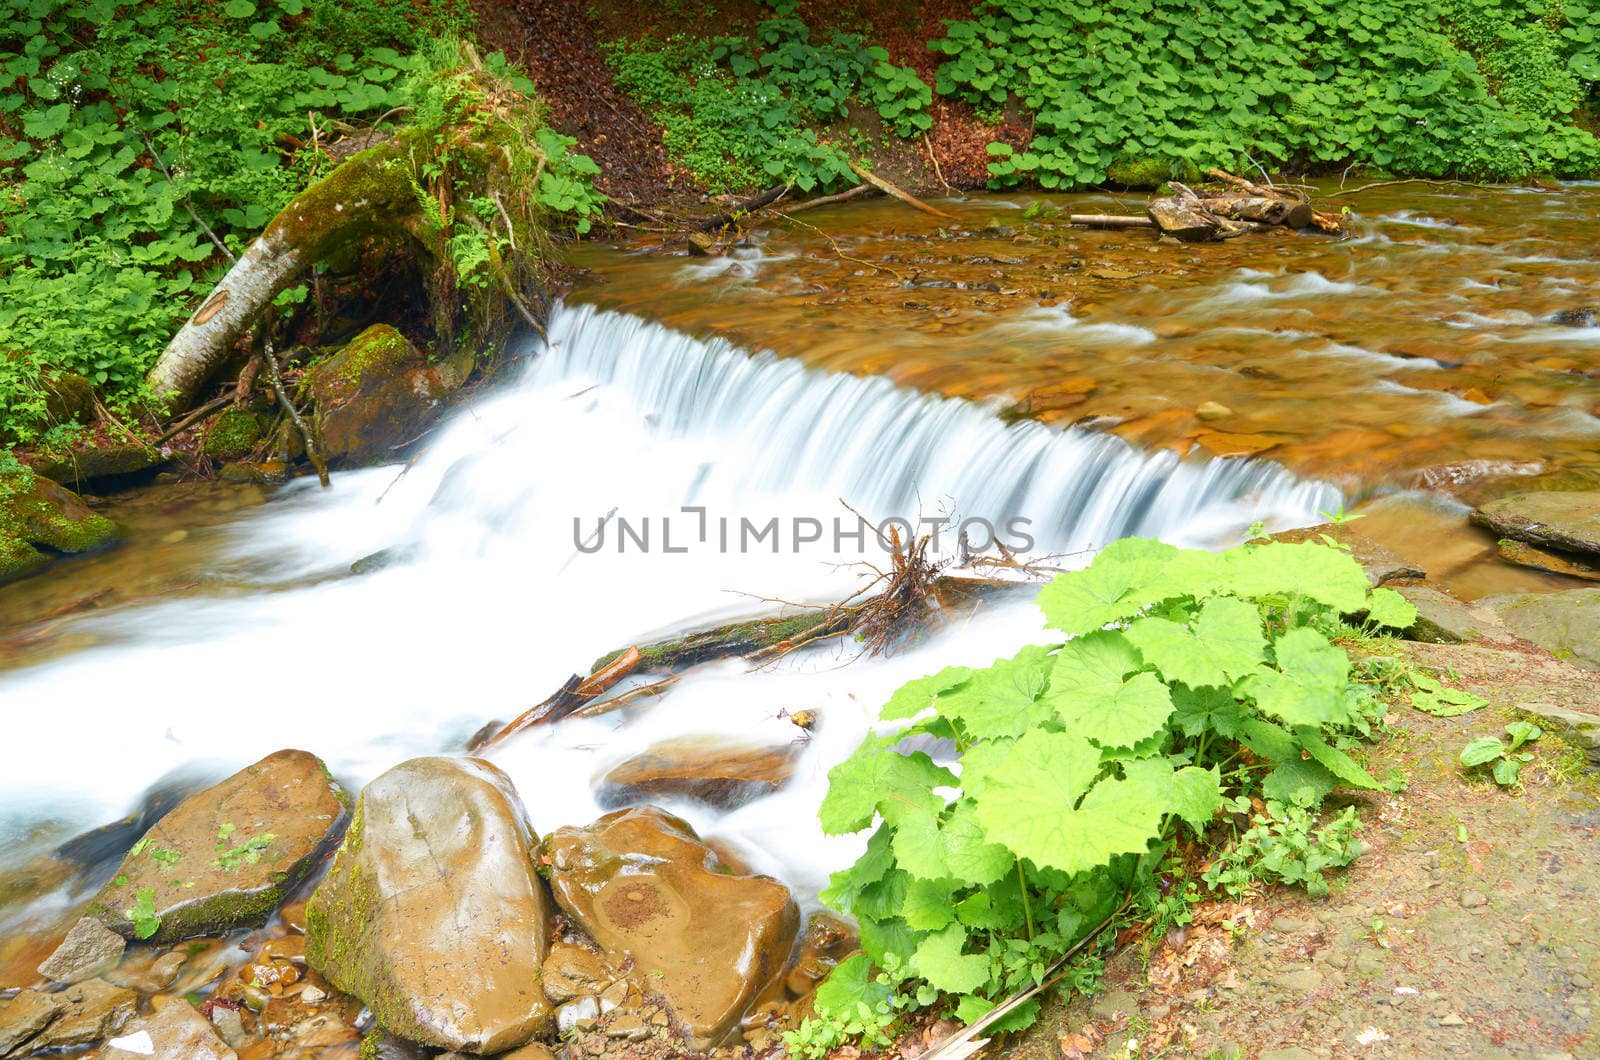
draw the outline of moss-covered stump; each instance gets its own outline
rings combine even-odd
[[[0,585],[31,575],[49,564],[52,552],[72,554],[90,552],[112,545],[124,532],[115,522],[90,510],[76,494],[45,477],[23,468],[0,473]]]
[[[738,1028],[741,1017],[783,971],[798,932],[799,912],[786,887],[772,878],[739,873],[722,861],[684,821],[651,806],[611,813],[586,828],[563,828],[551,834],[544,847],[551,864],[550,882],[557,903],[602,949],[614,965],[633,960],[634,973],[654,981],[688,1033],[693,1048],[706,1051],[723,1043]]]
[[[334,355],[317,364],[306,375],[301,390],[304,399],[309,399],[311,419],[325,458],[334,466],[362,466],[395,461],[406,446],[415,441],[435,418],[456,377],[442,375],[405,336],[390,325],[372,325]],[[291,430],[290,456],[299,456],[298,439]]]
[[[348,816],[348,796],[330,776],[320,759],[304,751],[282,749],[213,786],[186,799],[156,823],[133,847],[112,879],[91,902],[88,912],[125,937],[167,942],[265,923],[286,895],[339,836]]]
[[[307,906],[307,962],[338,988],[363,1000],[382,1028],[399,1037],[439,1049],[493,1055],[516,1047],[552,1029],[552,1008],[540,985],[540,966],[547,953],[548,898],[534,870],[532,854],[537,839],[508,777],[482,760],[429,757],[403,763],[372,782],[360,795],[352,825],[326,877]]]

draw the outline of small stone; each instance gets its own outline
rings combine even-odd
[[[635,1014],[629,1013],[621,1013],[605,1029],[605,1033],[608,1037],[624,1039],[630,1041],[641,1041],[650,1035],[649,1028],[641,1018]]]
[[[1466,1026],[1466,1021],[1458,1014],[1450,1013],[1438,1019],[1440,1027],[1457,1027]]]
[[[1234,410],[1218,402],[1208,400],[1200,404],[1196,409],[1196,414],[1199,418],[1204,420],[1224,418],[1234,414]]]
[[[243,1024],[243,1019],[238,1009],[230,1006],[215,1005],[211,1007],[210,1019],[218,1033],[229,1046],[236,1049],[242,1045],[247,1037]]]
[[[591,1030],[599,1023],[600,1010],[598,998],[592,996],[585,996],[559,1006],[556,1010],[557,1029],[562,1036],[578,1030]]]
[[[602,1013],[609,1013],[620,1007],[628,1000],[629,986],[626,980],[619,980],[606,988],[599,996],[599,1006]]]
[[[542,965],[542,972],[544,992],[551,1002],[558,1004],[589,994],[595,994],[602,990],[611,977],[602,958],[586,948],[567,942],[556,942],[551,945],[550,953]]]
[[[0,1056],[4,1056],[17,1046],[32,1038],[58,1017],[65,1006],[59,995],[47,994],[29,990],[25,990],[0,1007]]]
[[[39,974],[50,980],[71,985],[107,973],[120,962],[127,942],[119,935],[106,928],[97,918],[83,917],[75,924],[61,944],[37,969]]]
[[[1585,974],[1579,973],[1572,976],[1570,981],[1572,986],[1577,989],[1583,990],[1587,990],[1591,988],[1593,984],[1591,979]]]
[[[121,1028],[134,1013],[138,1003],[138,996],[132,991],[115,987],[102,980],[92,979],[69,987],[56,996],[65,1004],[62,1011],[31,1044],[36,1049],[66,1049],[92,1045],[105,1039]]]
[[[1270,981],[1274,987],[1289,993],[1308,994],[1318,989],[1323,983],[1323,974],[1313,968],[1301,968],[1287,971],[1272,977]]]
[[[313,985],[307,985],[301,992],[299,996],[303,1003],[311,1004],[315,1004],[325,1000],[328,996],[327,992],[320,989]]]
[[[1126,990],[1114,990],[1098,995],[1091,1004],[1091,1012],[1098,1020],[1113,1020],[1118,1013],[1131,1016],[1138,1011],[1138,995]]]
[[[1474,890],[1469,890],[1462,893],[1459,900],[1462,907],[1468,909],[1474,909],[1483,907],[1487,905],[1487,897],[1481,892]]]

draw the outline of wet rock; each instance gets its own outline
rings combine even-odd
[[[1600,670],[1600,587],[1551,593],[1507,594],[1488,597],[1479,602],[1493,609],[1515,634],[1544,648],[1554,655],[1590,670]]]
[[[92,979],[69,987],[58,994],[51,995],[61,1006],[58,1015],[28,1045],[33,1050],[76,1048],[95,1044],[117,1032],[134,1014],[138,1001],[137,994],[97,979]]]
[[[599,999],[593,996],[584,996],[561,1005],[556,1011],[557,1032],[564,1036],[580,1031],[593,1029],[598,1024],[600,1016]]]
[[[1416,608],[1418,615],[1416,623],[1404,633],[1408,639],[1430,643],[1503,642],[1511,637],[1510,631],[1499,617],[1489,608],[1464,602],[1447,592],[1431,586],[1421,585],[1400,585],[1395,589]]]
[[[165,462],[159,451],[132,442],[109,444],[74,450],[64,455],[35,458],[32,466],[37,473],[62,485],[76,487],[99,480],[134,474],[152,469]]]
[[[712,736],[691,736],[660,742],[607,772],[595,785],[597,803],[608,810],[625,805],[671,798],[682,798],[728,810],[776,792],[791,776],[799,744],[760,746]]]
[[[1273,449],[1281,443],[1275,439],[1261,434],[1243,434],[1209,431],[1198,434],[1195,438],[1197,444],[1212,455],[1220,457],[1251,456]]]
[[[1551,323],[1561,326],[1584,328],[1600,327],[1600,308],[1594,307],[1580,307],[1558,311],[1552,314],[1550,318]]]
[[[305,375],[304,390],[311,402],[325,457],[334,464],[363,465],[394,461],[399,451],[417,438],[438,413],[440,404],[451,388],[446,380],[403,335],[389,325],[372,325],[329,359],[318,364]],[[298,434],[291,431],[291,455],[297,455]]]
[[[1600,556],[1600,491],[1547,491],[1514,495],[1480,505],[1470,514],[1470,520],[1499,534],[1545,548]]]
[[[1271,535],[1273,540],[1295,543],[1308,541],[1319,542],[1325,537],[1330,537],[1346,547],[1367,572],[1369,582],[1374,586],[1405,579],[1423,579],[1427,574],[1422,567],[1403,558],[1346,523],[1338,524],[1328,523],[1310,527],[1286,531]]]
[[[732,874],[684,821],[652,807],[642,807],[611,813],[586,828],[564,828],[546,839],[552,890],[563,910],[615,961],[632,958],[636,974],[649,978],[672,1006],[696,1049],[710,1049],[724,1042],[752,1002],[781,972],[798,930],[798,911],[785,886],[767,877]]]
[[[1525,542],[1509,539],[1501,539],[1496,545],[1501,558],[1516,565],[1584,580],[1600,582],[1600,567],[1536,547]]]
[[[550,1001],[558,1004],[581,996],[598,994],[614,979],[600,956],[580,946],[565,941],[553,943],[542,967],[544,990]]]
[[[109,546],[122,536],[122,530],[115,522],[91,511],[78,496],[42,474],[23,468],[0,473],[0,585],[31,575],[49,563],[51,553],[85,553]]]
[[[61,944],[38,968],[39,975],[56,982],[72,984],[97,977],[111,970],[121,961],[127,941],[121,936],[109,930],[95,917],[84,917],[75,924]]]
[[[153,941],[168,942],[263,923],[338,835],[347,817],[348,798],[317,757],[300,750],[282,750],[271,755],[186,800],[164,817],[131,849],[114,876],[90,904],[89,913],[126,938],[139,934],[131,914],[144,894],[150,900],[139,925]],[[159,920],[150,934],[152,916]]]
[[[134,1020],[124,1028],[121,1036],[109,1043],[104,1055],[107,1060],[132,1060],[136,1057],[146,1060],[236,1060],[236,1052],[219,1038],[208,1021],[190,1004],[180,999],[169,1001],[154,1015]]]
[[[24,989],[12,999],[0,1006],[0,1056],[4,1056],[37,1035],[61,1014],[65,1006],[58,996]]]
[[[785,988],[796,997],[804,996],[816,987],[832,970],[842,960],[857,948],[859,941],[858,933],[849,924],[827,912],[819,912],[812,915],[807,922],[794,963],[785,980]]]
[[[1209,420],[1226,418],[1234,415],[1234,410],[1216,401],[1207,400],[1196,406],[1195,415],[1202,420]]]
[[[540,966],[546,955],[548,903],[530,857],[536,838],[508,777],[482,760],[429,757],[403,763],[371,782],[361,795],[349,833],[307,911],[307,962],[338,988],[362,999],[389,1032],[442,1049],[491,1054],[518,1046],[551,1029],[552,1010],[539,984]]]

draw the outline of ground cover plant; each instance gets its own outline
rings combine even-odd
[[[811,28],[797,14],[795,0],[772,3],[773,15],[757,23],[752,36],[689,37],[614,43],[607,56],[619,84],[642,104],[662,127],[668,152],[708,190],[726,191],[791,182],[803,191],[828,190],[859,183],[849,164],[853,155],[861,154],[862,134],[851,124],[852,108],[870,109],[895,136],[912,137],[931,127],[931,89],[909,68],[892,63],[886,50],[870,44],[860,35]],[[820,136],[816,128],[832,123],[844,127]]]
[[[1379,725],[1386,708],[1378,684],[1394,682],[1391,665],[1355,665],[1341,641],[1411,624],[1416,611],[1393,590],[1369,588],[1365,572],[1347,553],[1320,543],[1251,543],[1218,555],[1130,538],[1107,547],[1085,570],[1063,574],[1041,589],[1037,603],[1060,638],[978,669],[953,667],[902,686],[882,709],[883,728],[833,771],[819,817],[830,834],[872,831],[862,858],[834,877],[822,900],[859,921],[864,952],[842,963],[816,995],[817,1015],[788,1036],[792,1048],[815,1057],[851,1039],[883,1046],[905,1013],[937,1004],[969,1023],[1018,990],[1040,983],[1063,955],[1121,909],[1133,917],[1177,918],[1204,890],[1237,894],[1262,883],[1285,882],[1325,892],[1328,872],[1350,863],[1361,851],[1355,807],[1326,812],[1334,789],[1382,789],[1350,752]],[[1032,1021],[1038,1004],[1029,1001],[990,1030],[1014,1029]]]
[[[1164,0],[994,0],[929,45],[947,57],[938,70],[937,91],[968,100],[994,116],[1015,100],[1033,116],[1033,138],[1024,145],[994,144],[991,170],[1000,185],[1035,182],[1050,189],[1114,183],[1148,184],[1211,167],[1319,170],[1362,164],[1401,176],[1518,179],[1537,174],[1577,177],[1600,172],[1600,145],[1592,133],[1596,85],[1600,83],[1600,8],[1590,0],[1561,4],[1524,0],[1451,0],[1439,5],[1403,0],[1355,4],[1326,0],[1292,4],[1235,0],[1202,4]]]

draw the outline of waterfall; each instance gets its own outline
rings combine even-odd
[[[1136,533],[1199,546],[1232,544],[1252,522],[1303,526],[1340,501],[1336,491],[1259,460],[1184,460],[1169,452],[1142,452],[1113,437],[1000,420],[995,407],[904,390],[881,378],[819,372],[798,362],[687,336],[629,315],[561,307],[518,378],[463,404],[411,465],[337,473],[330,491],[301,480],[225,529],[197,533],[225,590],[77,619],[91,646],[0,677],[13,754],[0,778],[0,842],[16,839],[48,818],[73,827],[117,816],[144,787],[171,770],[199,767],[216,776],[284,745],[321,754],[338,775],[357,785],[405,757],[455,747],[489,718],[508,718],[541,699],[603,652],[670,630],[758,612],[772,600],[838,600],[862,584],[861,560],[883,562],[872,538],[838,541],[830,526],[855,519],[841,501],[871,520],[949,516],[1025,526],[1037,553],[1078,553]],[[876,707],[899,682],[951,662],[983,664],[1044,635],[1035,609],[1024,600],[994,606],[894,659],[855,660],[836,642],[754,674],[735,661],[698,671],[632,723],[606,718],[555,726],[497,750],[542,830],[597,814],[587,788],[596,771],[663,736],[718,732],[758,740],[807,740],[796,781],[782,793],[717,819],[691,811],[696,825],[745,845],[756,862],[808,890],[850,854],[850,840],[823,841],[813,817],[827,768],[854,747]],[[713,527],[778,520],[779,538],[725,547]],[[818,710],[823,725],[811,738],[785,718],[796,709]],[[386,549],[392,564],[352,576],[351,562]],[[808,519],[831,528],[813,542],[788,532]],[[595,552],[581,546],[600,526],[608,532]]]

